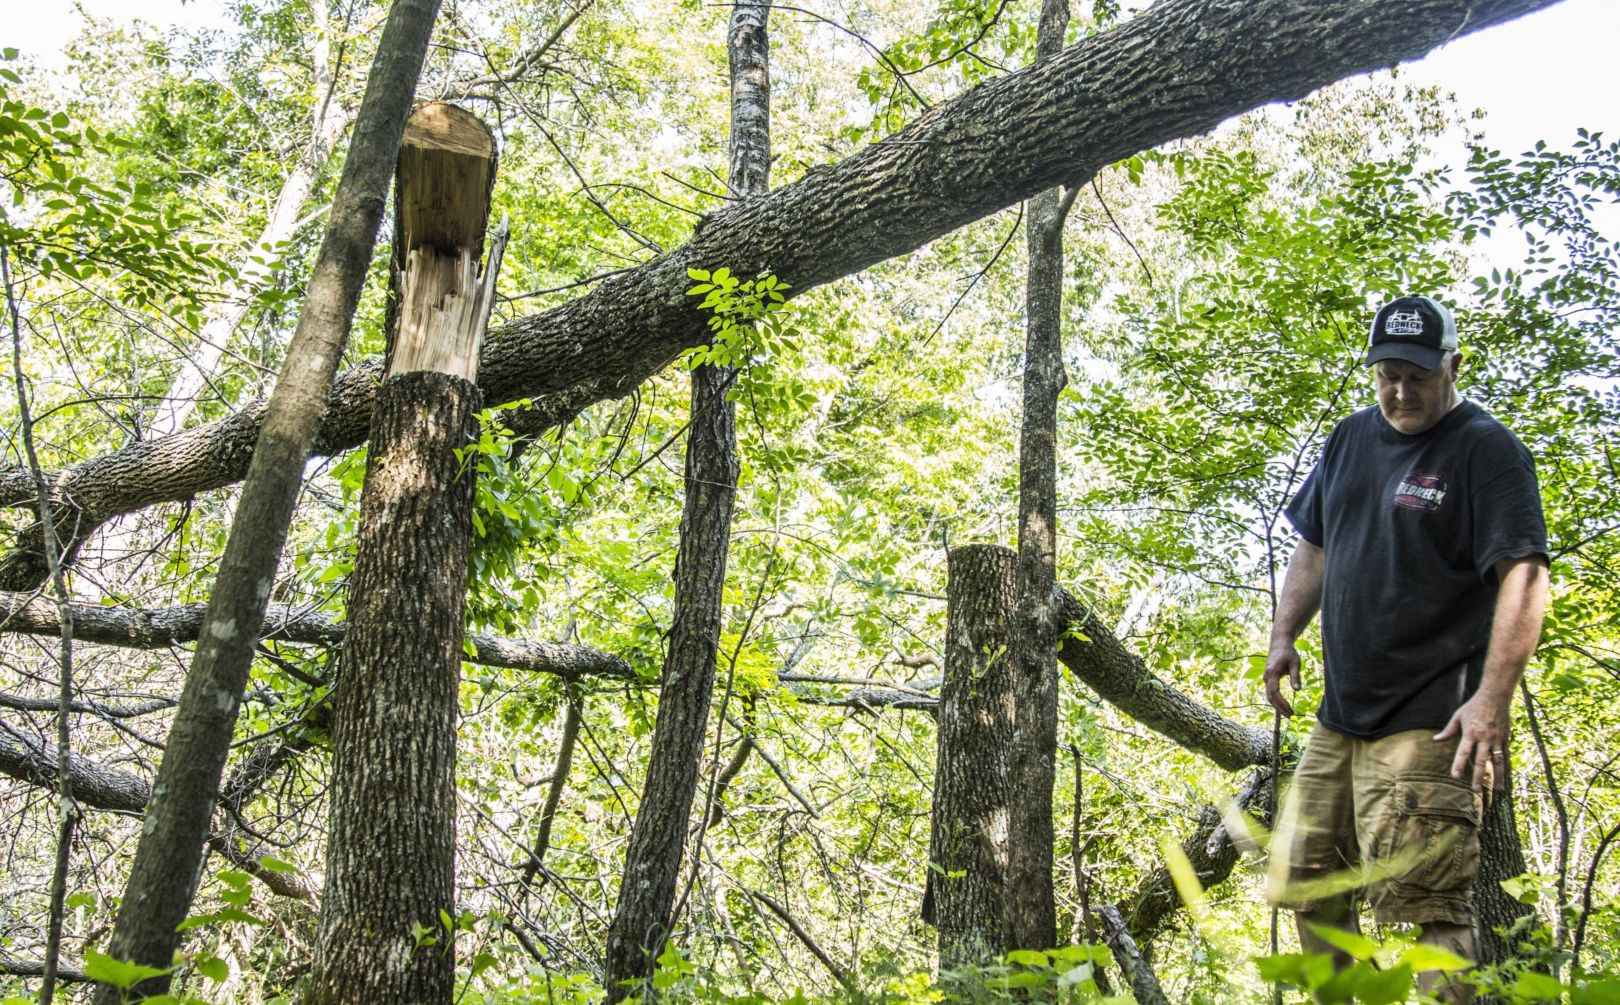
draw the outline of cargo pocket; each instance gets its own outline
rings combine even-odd
[[[1398,776],[1394,785],[1388,819],[1378,842],[1378,879],[1413,892],[1444,893],[1471,889],[1479,867],[1480,803],[1469,785],[1444,773],[1411,771]]]

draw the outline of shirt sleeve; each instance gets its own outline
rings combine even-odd
[[[1325,538],[1322,473],[1339,435],[1336,428],[1324,444],[1321,458],[1284,511],[1285,516],[1304,540],[1318,547],[1323,547]]]
[[[1534,462],[1527,449],[1509,434],[1476,453],[1473,468],[1485,477],[1476,482],[1470,497],[1473,553],[1477,572],[1483,579],[1493,576],[1496,563],[1502,560],[1538,555],[1549,559],[1546,529]]]

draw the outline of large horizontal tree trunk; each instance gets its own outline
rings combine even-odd
[[[729,206],[703,221],[686,245],[638,268],[603,281],[590,293],[559,308],[523,319],[492,336],[483,353],[480,384],[489,403],[535,398],[541,422],[562,418],[596,401],[628,394],[685,348],[708,341],[706,319],[684,297],[687,267],[725,267],[742,276],[769,269],[800,293],[900,254],[1053,185],[1083,183],[1105,165],[1174,139],[1208,131],[1225,118],[1273,101],[1295,99],[1337,79],[1412,59],[1455,37],[1554,4],[1551,0],[1168,0],[1119,28],[1088,39],[1039,65],[989,82],[923,114],[903,131],[759,199]],[[228,420],[121,450],[57,473],[52,488],[67,505],[65,529],[76,543],[111,516],[225,486],[243,477],[264,413],[256,404]],[[366,435],[379,368],[370,364],[345,374],[333,389],[315,450],[328,453],[359,444]],[[0,588],[30,589],[46,575],[38,547],[26,543],[0,561]],[[0,505],[27,505],[34,488],[24,471],[0,469]]]

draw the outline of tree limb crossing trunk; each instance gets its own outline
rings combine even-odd
[[[1000,955],[1007,941],[1003,902],[1007,857],[1009,809],[1008,752],[1013,737],[1013,670],[1007,657],[1017,596],[1016,558],[1008,549],[989,545],[968,545],[948,552],[945,678],[936,718],[938,748],[923,917],[937,926],[939,967],[942,974],[957,966],[989,963]]]
[[[390,343],[390,373],[381,390],[363,491],[343,675],[336,689],[327,866],[309,1005],[373,1002],[451,1003],[455,972],[455,903],[455,763],[463,621],[476,468],[459,451],[476,440],[480,395],[473,381],[505,235],[497,236],[482,276],[478,273],[496,157],[492,133],[472,114],[441,102],[418,107],[407,124],[399,160],[396,260],[403,261],[397,335]]]
[[[194,656],[164,754],[108,954],[149,966],[170,967],[199,876],[202,852],[249,669],[309,451],[364,280],[406,118],[438,9],[438,0],[395,0],[380,40],[328,226],[282,374],[273,393],[212,594],[201,646]],[[114,1005],[125,997],[120,989],[100,984],[95,999],[98,1005]],[[142,984],[140,996],[167,991],[167,974]]]
[[[627,985],[650,974],[670,930],[675,888],[687,835],[715,677],[732,515],[739,472],[734,404],[726,398],[736,372],[705,363],[692,372],[692,403],[686,455],[685,492],[675,573],[674,617],[643,797],[629,843],[618,901],[607,942],[604,974],[609,1002],[620,1001],[633,990]],[[768,186],[769,122],[768,5],[741,4],[733,8],[728,27],[732,104],[732,127],[729,180],[732,196],[740,200],[759,201]]]
[[[607,281],[566,305],[519,321],[493,336],[485,350],[480,385],[490,403],[534,398],[539,424],[562,419],[597,401],[628,394],[683,350],[708,340],[706,320],[685,301],[686,268],[725,265],[740,276],[769,268],[798,294],[902,253],[1056,184],[1082,185],[1105,165],[1166,142],[1207,131],[1226,118],[1273,101],[1295,99],[1336,80],[1419,57],[1444,42],[1558,2],[1546,0],[1165,0],[1117,29],[1087,39],[1042,64],[983,84],[925,113],[899,133],[759,199],[741,201],[711,215],[685,246]],[[63,536],[75,544],[112,516],[221,487],[242,477],[265,414],[260,404],[229,419],[98,457],[56,474],[52,489],[62,501]],[[334,388],[315,449],[328,454],[365,440],[379,368],[370,363],[348,373]],[[36,532],[0,561],[0,589],[31,589],[46,573]],[[0,505],[27,505],[32,486],[21,469],[0,469]]]

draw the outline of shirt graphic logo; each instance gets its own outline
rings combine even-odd
[[[1394,311],[1386,318],[1385,329],[1386,334],[1400,336],[1421,335],[1423,330],[1422,320],[1418,311],[1414,310],[1408,312]]]
[[[1444,476],[1438,473],[1428,473],[1413,469],[1401,481],[1394,492],[1393,503],[1397,506],[1414,510],[1433,512],[1441,508],[1447,492]]]

